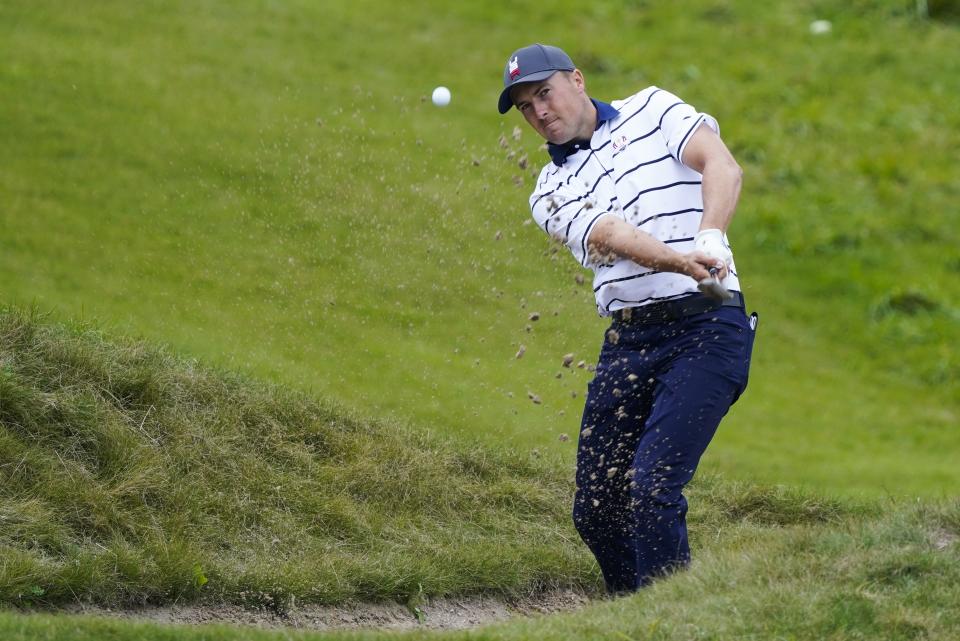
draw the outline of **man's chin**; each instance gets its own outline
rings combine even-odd
[[[565,144],[569,138],[564,131],[558,130],[551,132],[549,128],[544,130],[543,135],[546,140],[551,143],[557,145]]]

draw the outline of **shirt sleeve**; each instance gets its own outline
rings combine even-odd
[[[650,105],[651,109],[651,116],[658,119],[658,125],[670,153],[677,161],[681,162],[684,149],[691,136],[701,124],[705,123],[719,135],[719,125],[715,119],[708,114],[697,112],[695,108],[683,101],[674,94],[661,89],[652,96]]]
[[[585,192],[578,193],[565,179],[569,174],[562,171],[556,173],[553,177],[545,176],[551,170],[548,165],[538,182],[538,187],[530,197],[531,212],[536,223],[547,234],[565,245],[583,267],[593,267],[599,264],[596,259],[591,257],[587,245],[590,233],[600,219],[606,215],[613,215],[607,205],[601,206],[592,195]]]

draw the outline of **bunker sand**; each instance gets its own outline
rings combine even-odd
[[[551,614],[576,610],[583,607],[591,600],[584,592],[567,589],[516,598],[489,596],[474,596],[428,599],[418,606],[419,617],[409,605],[394,602],[374,603],[347,603],[335,606],[313,605],[296,605],[282,612],[261,608],[256,609],[230,604],[177,605],[123,609],[77,604],[61,609],[56,612],[128,619],[167,624],[222,624],[271,628],[290,628],[312,630],[375,629],[406,630],[419,628],[441,630],[465,629],[516,618]]]

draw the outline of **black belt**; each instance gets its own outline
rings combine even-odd
[[[656,323],[678,320],[688,316],[716,310],[722,307],[736,307],[745,309],[742,293],[732,290],[733,298],[721,302],[700,293],[696,293],[686,297],[617,310],[612,313],[613,319],[618,322],[643,324]]]

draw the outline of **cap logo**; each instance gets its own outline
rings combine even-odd
[[[509,61],[509,75],[511,79],[514,79],[520,75],[519,63],[517,57],[515,57]]]

